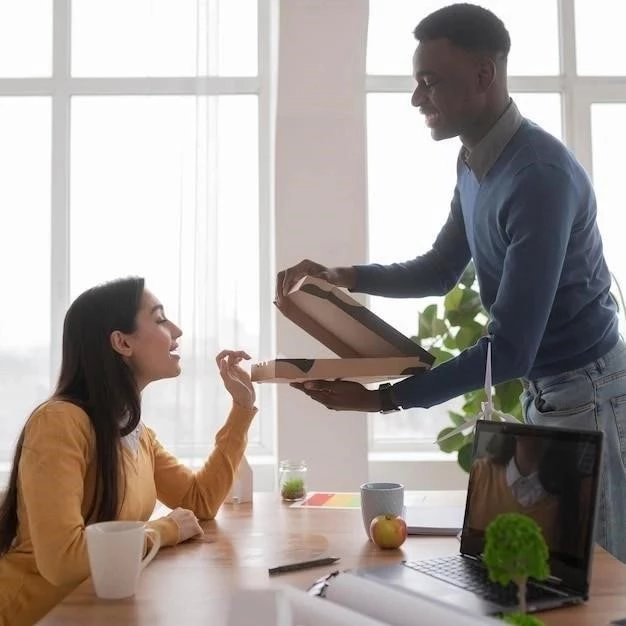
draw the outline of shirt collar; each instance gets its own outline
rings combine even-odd
[[[480,182],[495,163],[505,147],[519,128],[523,119],[515,103],[511,99],[509,104],[501,116],[474,148],[470,150],[464,146],[461,148],[460,157],[472,171]]]
[[[511,458],[506,468],[505,480],[513,495],[522,506],[531,506],[541,500],[548,495],[541,483],[538,472],[534,472],[527,476],[522,476],[519,471],[514,458]]]
[[[514,458],[511,458],[506,467],[506,480],[507,486],[511,487],[513,485],[522,477],[519,471],[515,462]]]

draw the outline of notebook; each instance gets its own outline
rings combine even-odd
[[[544,581],[529,580],[527,598],[529,612],[582,603],[588,599],[602,451],[602,433],[522,424],[480,420],[476,425],[472,458],[459,553],[433,559],[403,562],[389,566],[355,570],[357,575],[410,592],[431,595],[444,601],[487,615],[513,611],[517,606],[516,588],[512,584],[506,587],[490,582],[482,558],[485,527],[501,512],[524,513],[534,518],[542,529],[549,551],[550,577]]]
[[[461,531],[463,523],[465,506],[433,504],[425,503],[421,505],[413,505],[405,507],[405,519],[407,526],[407,534],[412,535],[455,536]]]

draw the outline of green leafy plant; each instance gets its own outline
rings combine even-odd
[[[284,482],[281,487],[281,495],[283,500],[292,501],[299,500],[305,496],[304,480],[300,478],[292,478]]]
[[[485,533],[485,546],[483,560],[488,570],[490,579],[504,586],[512,582],[517,586],[520,613],[527,613],[526,593],[528,579],[532,577],[538,580],[543,580],[549,576],[549,552],[540,527],[533,519],[525,515],[513,513],[505,513],[497,516],[487,527]]]
[[[463,274],[459,282],[444,298],[442,312],[439,305],[433,304],[427,307],[419,316],[418,334],[411,338],[436,356],[435,367],[452,358],[487,334],[487,314],[482,305],[477,287],[474,265],[470,264]],[[495,385],[493,399],[494,409],[512,415],[521,421],[522,413],[519,398],[522,391],[521,381],[516,379]],[[438,439],[475,417],[481,410],[481,403],[487,399],[483,388],[464,394],[461,411],[448,411],[453,425],[442,430],[438,435]],[[448,453],[456,452],[458,463],[465,471],[469,471],[473,440],[473,429],[468,432],[455,434],[439,444],[441,450]]]

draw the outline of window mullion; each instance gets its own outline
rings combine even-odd
[[[275,273],[274,254],[274,184],[274,173],[275,97],[277,49],[271,44],[277,40],[278,30],[278,4],[273,0],[258,0],[258,65],[259,172],[259,271],[260,323],[259,354],[272,354],[276,352],[276,334],[274,309],[270,300],[272,294]],[[257,388],[260,406],[268,408],[268,415],[276,415],[276,391],[274,385],[262,385]],[[274,449],[274,420],[265,419],[260,422],[260,446],[263,453]]]
[[[562,132],[565,143],[582,159],[583,139],[580,135],[578,123],[580,122],[575,97],[575,87],[577,76],[575,13],[574,0],[558,0],[558,16],[559,38],[560,62],[561,74],[563,78],[562,103]]]
[[[67,87],[70,75],[70,61],[71,0],[54,0],[53,35],[52,117],[51,192],[51,315],[50,338],[51,346],[50,357],[51,379],[54,380],[60,362],[63,316],[69,302],[70,253],[69,248],[69,178],[70,146],[70,97]]]

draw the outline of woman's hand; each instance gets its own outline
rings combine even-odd
[[[232,397],[235,403],[245,408],[252,408],[255,402],[256,396],[255,391],[250,376],[239,364],[243,359],[249,360],[251,358],[246,352],[242,351],[223,350],[217,355],[216,360],[225,387]]]
[[[170,512],[167,516],[175,522],[179,530],[179,543],[198,535],[203,534],[203,531],[195,515],[191,510],[185,509],[179,507]]]

